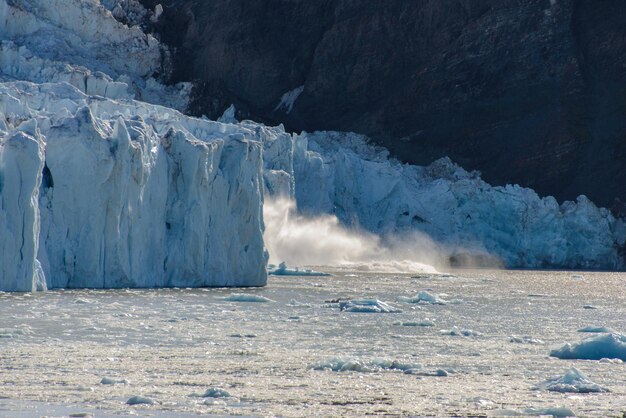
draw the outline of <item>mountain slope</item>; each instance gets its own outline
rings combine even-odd
[[[496,184],[517,183],[563,201],[584,194],[600,205],[612,206],[616,197],[626,202],[626,39],[626,3],[620,0],[423,0],[326,0],[314,2],[295,0],[141,0],[149,7],[161,2],[166,10],[155,27],[163,41],[177,50],[174,80],[200,80],[191,111],[215,117],[234,102],[243,116],[266,122],[283,123],[288,129],[352,131],[368,135],[405,162],[426,164],[446,155],[468,169],[480,169],[486,181]],[[284,94],[303,86],[292,106],[278,106]]]

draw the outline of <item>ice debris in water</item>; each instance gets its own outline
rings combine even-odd
[[[366,313],[400,313],[400,310],[388,304],[377,299],[358,299],[354,300],[340,301],[339,303],[339,307],[341,311],[349,312]]]
[[[125,402],[129,405],[148,404],[153,404],[156,402],[155,401],[149,398],[140,396],[134,396],[130,398]]]
[[[101,379],[100,384],[105,385],[125,384],[129,383],[124,379],[115,379],[107,377],[105,377]]]
[[[555,392],[566,393],[592,393],[609,392],[609,390],[600,386],[592,381],[582,372],[576,368],[571,368],[561,377],[550,379],[543,383],[536,386],[535,389],[541,389]]]
[[[304,302],[300,302],[294,299],[291,299],[287,305],[287,306],[294,307],[311,307],[313,306],[309,303]]]
[[[254,302],[258,303],[273,302],[273,300],[262,296],[250,294],[235,293],[223,298],[223,300],[231,302]]]
[[[457,327],[453,327],[452,329],[448,330],[442,330],[439,332],[443,335],[458,336],[471,337],[475,337],[482,336],[482,334],[476,331],[475,331],[468,329],[460,329]]]
[[[270,264],[268,267],[268,275],[287,276],[333,276],[329,273],[322,272],[309,269],[301,269],[297,267],[293,268],[288,267],[285,262],[281,262],[278,267]]]
[[[231,397],[230,393],[224,389],[215,387],[212,387],[208,389],[203,393],[195,393],[189,396],[197,397],[210,398],[224,398]]]
[[[508,409],[506,410],[495,411],[497,412],[495,416],[550,416],[554,418],[558,418],[575,417],[576,415],[571,409],[564,407],[551,407],[549,408],[528,408],[521,411]]]
[[[614,332],[614,331],[606,327],[600,327],[588,326],[578,330],[578,332],[585,333],[610,333]]]
[[[448,303],[438,296],[434,294],[430,293],[426,291],[420,291],[416,296],[412,297],[405,297],[401,296],[396,299],[400,302],[407,303],[419,303],[421,302],[431,304],[444,305]]]
[[[397,325],[409,327],[431,327],[435,325],[433,321],[426,319],[425,320],[419,321],[413,321],[395,322],[394,325]]]
[[[613,364],[622,364],[624,361],[620,359],[615,359],[603,358],[599,360],[600,363]]]
[[[330,370],[336,372],[352,371],[369,373],[384,370],[398,370],[410,374],[418,371],[422,369],[422,364],[417,364],[405,363],[395,360],[385,359],[361,360],[349,358],[333,358],[328,360],[319,362],[309,367],[315,370]]]
[[[528,336],[519,337],[514,335],[509,337],[509,341],[513,343],[528,344],[544,344],[544,341]]]
[[[615,333],[605,334],[586,339],[578,343],[573,344],[567,343],[563,347],[551,351],[550,356],[565,359],[599,360],[603,358],[611,358],[615,359],[626,360],[626,335]]]

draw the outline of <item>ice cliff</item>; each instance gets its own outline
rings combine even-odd
[[[516,186],[492,187],[444,158],[426,167],[401,164],[359,135],[328,132],[292,135],[280,127],[269,127],[248,121],[236,122],[233,110],[218,122],[188,117],[176,110],[186,107],[189,85],[165,86],[157,79],[169,56],[156,40],[133,23],[135,19],[158,18],[134,2],[86,0],[0,0],[0,291],[30,291],[47,288],[189,286],[254,286],[266,283],[262,209],[264,197],[286,196],[294,200],[303,215],[335,214],[343,223],[388,237],[417,231],[432,238],[450,260],[490,256],[511,267],[624,268],[619,250],[626,236],[623,224],[585,198],[559,205],[554,198],[539,198],[533,191]]]
[[[44,288],[190,286],[253,286],[266,284],[265,255],[262,237],[262,138],[242,127],[186,117],[176,110],[133,100],[133,97],[175,97],[163,102],[170,104],[184,95],[185,86],[165,87],[150,78],[160,65],[161,52],[157,41],[136,27],[130,28],[120,23],[97,1],[61,0],[0,0],[0,233],[0,290],[30,291]]]

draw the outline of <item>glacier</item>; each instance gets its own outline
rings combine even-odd
[[[407,248],[419,248],[427,237],[430,249],[449,264],[470,262],[529,268],[622,269],[626,228],[623,222],[582,196],[575,202],[558,203],[553,197],[540,198],[534,191],[517,186],[491,187],[475,172],[467,172],[446,158],[425,167],[402,164],[361,135],[335,132],[289,133],[281,126],[272,127],[249,121],[236,121],[234,106],[218,121],[185,116],[191,84],[164,85],[160,77],[170,60],[168,51],[140,26],[142,19],[158,19],[158,10],[148,11],[134,1],[95,0],[0,0],[0,291],[35,291],[50,288],[98,288],[188,286],[263,286],[267,281],[267,256],[263,207],[271,199],[288,199],[301,217],[333,216],[346,228],[378,236],[383,244],[394,241]]]
[[[352,133],[328,132],[303,133],[297,136],[276,133],[264,142],[265,169],[264,173],[266,188],[270,194],[281,194],[294,200],[300,213],[316,216],[332,213],[344,225],[360,228],[397,241],[399,236],[404,247],[421,246],[424,235],[436,243],[435,251],[450,263],[500,264],[512,268],[624,269],[622,251],[626,238],[624,220],[614,218],[610,211],[596,206],[584,196],[560,204],[552,197],[539,197],[533,190],[515,185],[493,187],[482,180],[479,172],[468,172],[444,157],[425,167],[403,164],[389,156],[388,151],[371,143],[366,137]]]
[[[164,86],[153,78],[162,64],[164,52],[156,40],[136,26],[129,27],[119,22],[98,0],[0,0],[0,203],[0,291],[30,291],[48,288],[99,288],[189,286],[263,286],[266,282],[266,256],[262,234],[262,141],[255,132],[233,125],[186,117],[173,107],[185,107],[188,85]],[[171,107],[152,105],[151,100]]]

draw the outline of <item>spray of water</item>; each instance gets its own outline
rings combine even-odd
[[[313,217],[304,216],[296,213],[294,202],[284,198],[268,199],[264,205],[264,216],[266,228],[264,236],[266,246],[270,255],[270,263],[277,264],[284,261],[291,266],[328,266],[345,267],[353,270],[392,273],[406,272],[413,273],[437,273],[435,266],[441,266],[445,264],[441,256],[441,248],[426,236],[415,232],[410,234],[381,237],[365,231],[345,228],[335,216],[325,215]]]

